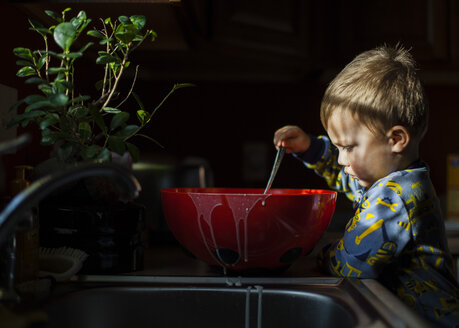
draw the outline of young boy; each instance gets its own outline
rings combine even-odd
[[[325,179],[330,187],[342,192],[354,203],[355,215],[349,220],[342,238],[322,250],[319,261],[325,270],[336,276],[377,279],[406,303],[437,325],[449,327],[459,326],[459,292],[458,285],[452,273],[452,260],[448,248],[439,203],[433,186],[430,180],[428,167],[419,158],[419,144],[427,129],[428,108],[422,86],[416,74],[413,59],[407,51],[400,47],[392,48],[384,46],[360,54],[340,72],[327,88],[320,107],[321,121],[329,136],[312,137],[295,126],[285,126],[275,132],[274,143],[276,147],[284,147]]]

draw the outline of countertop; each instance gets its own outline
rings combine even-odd
[[[224,276],[222,268],[211,266],[202,261],[195,258],[190,255],[177,244],[173,244],[153,247],[145,249],[144,266],[143,270],[130,273],[128,275],[149,276]],[[324,276],[323,272],[319,271],[316,262],[316,258],[318,253],[325,245],[342,236],[342,232],[330,231],[326,231],[311,253],[302,257],[290,265],[287,269],[280,272],[274,272],[270,275],[285,277],[315,277]],[[454,266],[456,267],[456,262],[459,256],[459,232],[449,231],[448,236],[448,242],[450,250],[455,260]]]

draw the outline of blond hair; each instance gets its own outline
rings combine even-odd
[[[399,45],[394,48],[383,46],[362,53],[346,66],[334,79],[327,88],[322,101],[320,113],[322,123],[326,130],[328,121],[332,112],[338,108],[348,111],[362,122],[375,133],[384,133],[396,125],[401,125],[407,128],[412,135],[421,138],[427,129],[428,115],[428,107],[421,82],[417,76],[414,61],[409,52]]]

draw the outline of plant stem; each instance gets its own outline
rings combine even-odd
[[[72,93],[71,97],[72,101],[72,105],[74,104],[73,102],[75,91],[74,79],[74,75],[75,69],[73,65],[71,66],[72,68],[71,77],[72,89]]]
[[[163,104],[168,98],[168,97],[174,93],[177,87],[177,85],[174,85],[172,89],[169,92],[162,100],[153,111],[148,120],[147,119],[147,123],[156,112]]]
[[[49,49],[48,47],[47,36],[45,35],[42,37],[44,38],[45,46],[45,57],[46,55],[45,64],[45,71],[46,79],[49,83],[49,77],[48,70],[50,57],[48,53]]]
[[[139,133],[142,128],[147,124],[155,113],[163,104],[168,98],[168,97],[174,93],[177,88],[177,85],[174,85],[172,89],[169,92],[156,107],[151,114],[146,122],[141,124],[132,134],[124,138],[123,141],[126,141],[135,135]]]
[[[135,73],[131,87],[126,96],[116,107],[117,108],[121,106],[130,96],[131,95],[135,85],[138,73],[139,66],[137,64],[135,71]]]
[[[68,59],[64,59],[65,67],[65,72],[66,81],[68,84],[71,73],[69,70],[71,65],[69,63]],[[68,95],[69,95],[69,89],[66,88],[66,90],[65,94]],[[67,54],[68,54],[68,51],[64,52]]]
[[[120,70],[117,76],[115,73],[114,83],[112,88],[106,100],[102,106],[101,109],[102,109],[107,106],[114,94],[117,88],[119,80],[122,75],[124,71],[124,69],[127,59],[127,53],[125,53],[121,64],[120,65]]]
[[[107,63],[105,66],[104,78],[103,80],[102,93],[101,97],[104,97],[105,93],[105,86],[107,81],[107,77],[109,68]],[[104,22],[104,20],[102,20],[104,26],[102,31],[105,36],[107,39],[109,38],[106,26]],[[106,47],[107,54],[109,52],[109,48],[110,44],[111,43],[107,42]]]

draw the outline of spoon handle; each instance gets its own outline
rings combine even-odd
[[[264,194],[266,194],[270,189],[277,172],[282,160],[285,153],[285,147],[279,147],[278,151],[277,152],[272,170],[266,187],[264,191]]]

